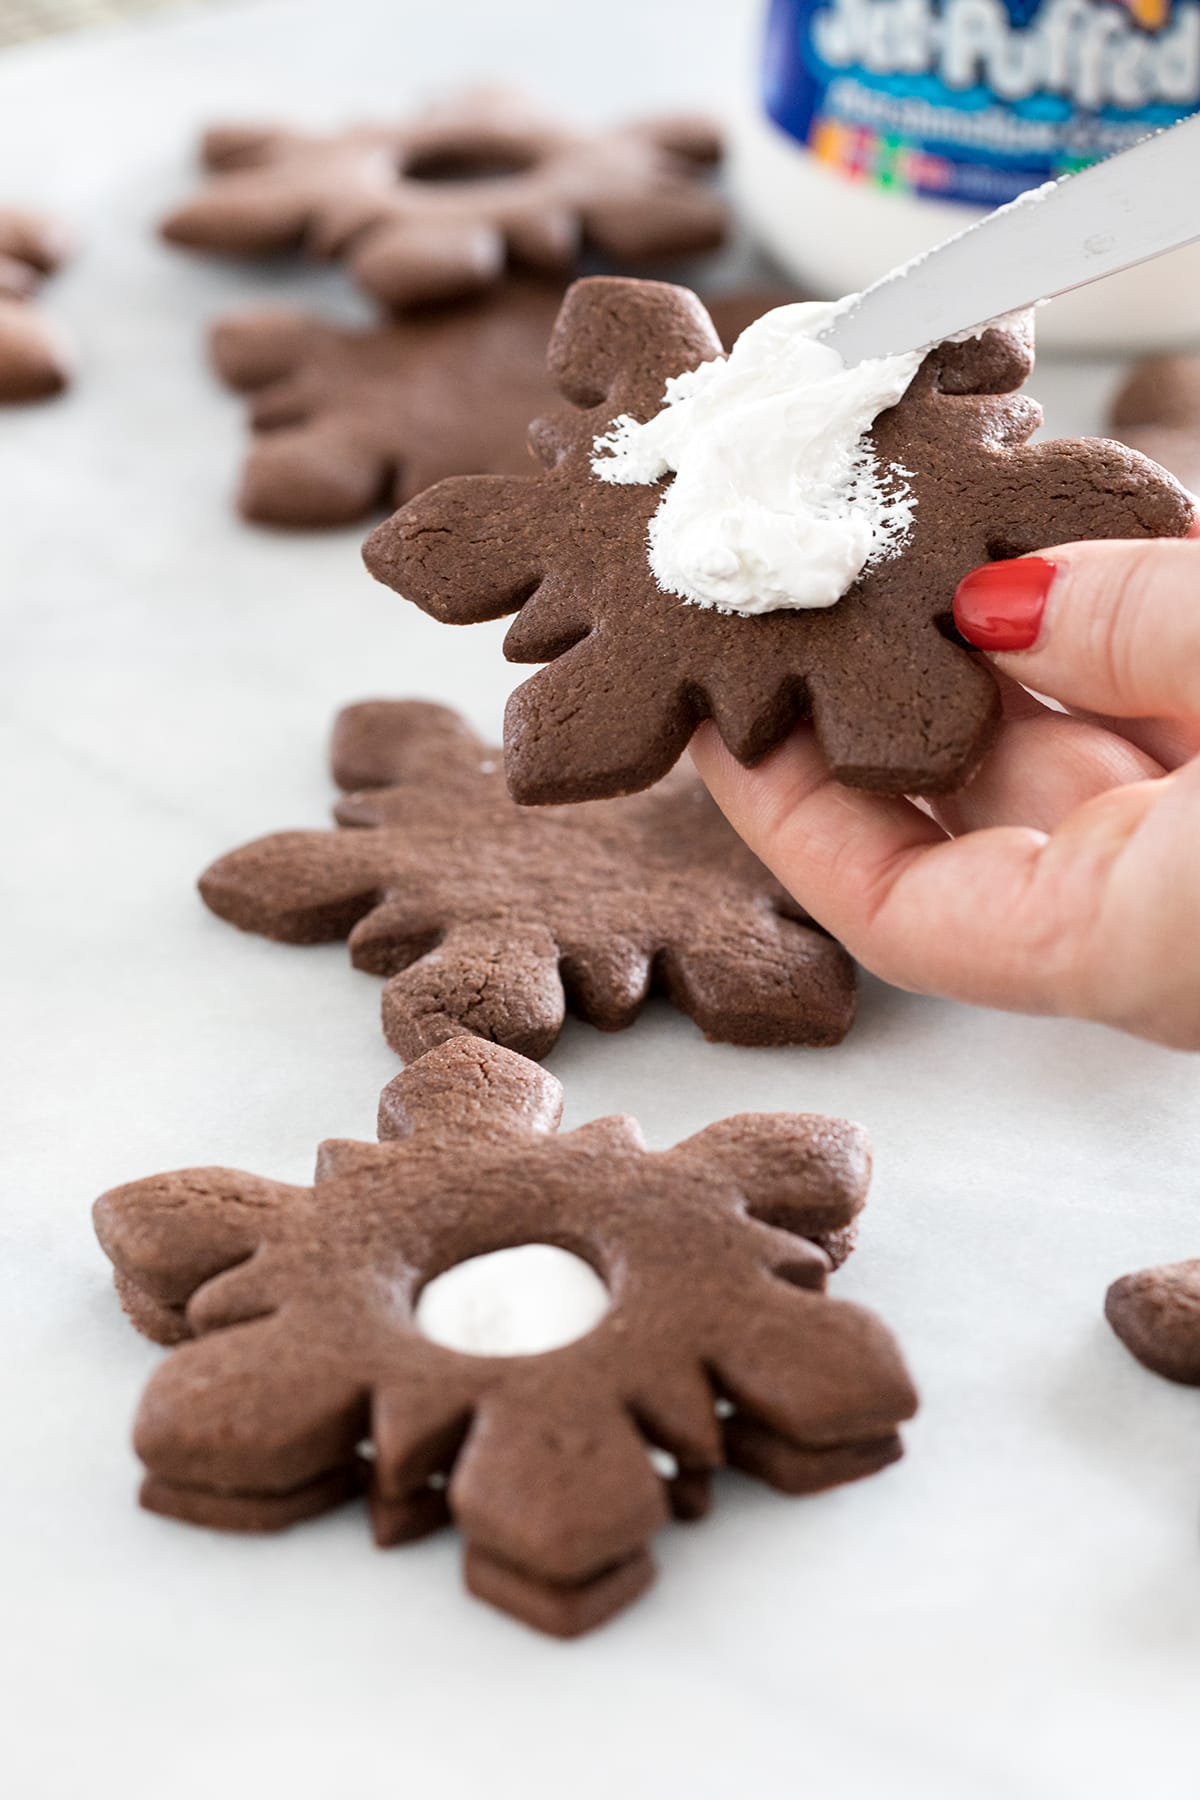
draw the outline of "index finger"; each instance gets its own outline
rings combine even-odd
[[[966,575],[955,593],[954,614],[957,627],[972,645],[996,654],[998,666],[1023,685],[1072,707],[1117,718],[1167,717],[1178,720],[1200,720],[1200,542],[1194,539],[1089,541],[1059,546],[1034,555],[988,563]]]

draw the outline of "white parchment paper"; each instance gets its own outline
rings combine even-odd
[[[79,226],[85,249],[46,301],[80,339],[81,379],[62,403],[0,415],[3,1198],[0,1202],[0,1745],[0,1779],[14,1800],[431,1794],[553,1800],[668,1794],[1032,1800],[1195,1792],[1200,1648],[1200,1395],[1156,1380],[1129,1360],[1100,1320],[1106,1282],[1133,1266],[1200,1252],[1200,1063],[1080,1025],[1008,1019],[866,987],[860,1026],[840,1051],[786,1052],[714,1048],[664,1007],[616,1038],[570,1026],[550,1064],[567,1085],[568,1123],[631,1109],[660,1146],[735,1110],[818,1108],[861,1118],[873,1134],[879,1169],[861,1243],[837,1290],[878,1308],[900,1333],[924,1396],[905,1462],[874,1481],[794,1502],[730,1477],[707,1524],[663,1533],[657,1590],[605,1631],[569,1647],[547,1642],[463,1596],[454,1534],[380,1555],[356,1507],[270,1540],[218,1536],[138,1512],[127,1422],[158,1353],[120,1317],[87,1210],[105,1186],[172,1166],[217,1162],[302,1181],[320,1136],[372,1134],[376,1093],[397,1067],[377,1028],[378,982],[351,971],[340,945],[304,952],[241,936],[204,912],[192,883],[210,858],[259,831],[321,823],[329,799],[323,739],[337,705],[373,693],[448,698],[493,732],[516,671],[500,659],[501,626],[449,631],[373,584],[358,564],[359,530],[292,537],[239,526],[229,507],[243,440],[242,409],[204,371],[204,325],[233,305],[286,294],[352,312],[338,278],[220,266],[160,246],[151,223],[189,184],[192,134],[214,116],[325,119],[396,108],[467,75],[509,74],[584,117],[736,99],[756,8],[737,0],[339,2],[240,8],[26,50],[0,60],[0,192],[57,206]],[[1048,369],[1035,383],[1057,429],[1094,428],[1111,371]]]

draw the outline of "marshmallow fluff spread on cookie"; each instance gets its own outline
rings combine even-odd
[[[754,615],[783,608],[816,609],[834,606],[866,568],[899,551],[912,528],[914,502],[905,468],[879,464],[868,435],[875,418],[902,398],[922,361],[920,352],[870,360],[849,368],[820,335],[849,302],[788,304],[768,312],[741,334],[728,358],[709,362],[667,381],[662,411],[643,424],[624,414],[594,443],[593,471],[609,483],[644,484],[675,475],[649,526],[649,563],[659,587],[694,604]]]

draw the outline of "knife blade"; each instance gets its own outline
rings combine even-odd
[[[1200,118],[1197,114],[1087,168],[1022,195],[871,286],[842,311],[822,335],[849,366],[871,358],[924,349],[960,333],[1200,239]]]

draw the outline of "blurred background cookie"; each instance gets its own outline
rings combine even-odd
[[[554,389],[546,370],[546,346],[562,293],[550,283],[515,276],[490,292],[458,304],[422,310],[376,328],[351,330],[283,308],[265,308],[219,322],[212,335],[213,364],[227,384],[247,394],[254,441],[246,459],[237,502],[245,518],[289,527],[344,524],[388,503],[395,505],[448,474],[533,474],[536,468],[526,444],[528,421],[553,403]]]
[[[546,117],[532,102],[505,89],[469,90],[396,125],[359,125],[321,135],[274,125],[216,126],[203,139],[201,155],[211,178],[196,196],[166,217],[161,230],[170,241],[196,249],[248,256],[295,251],[345,260],[361,287],[388,305],[402,307],[477,291],[497,281],[509,265],[566,275],[586,247],[625,263],[686,256],[713,249],[724,240],[728,223],[724,202],[700,177],[719,157],[722,140],[715,124],[695,116],[653,118],[601,131],[584,131]]]
[[[350,329],[283,307],[264,307],[217,322],[211,337],[212,362],[225,383],[248,396],[253,441],[244,465],[237,501],[243,516],[255,522],[294,527],[342,525],[378,509],[390,510],[445,476],[464,474],[536,475],[538,467],[527,446],[529,422],[557,404],[557,391],[545,367],[550,334],[563,290],[549,281],[514,274],[480,296],[412,311],[371,329]],[[791,290],[755,288],[728,292],[710,302],[714,322],[727,348],[759,314],[795,296]]]
[[[1192,493],[1200,493],[1200,356],[1168,355],[1145,359],[1134,366],[1114,400],[1111,416],[1114,435],[1167,467]]]
[[[26,402],[48,397],[64,389],[69,379],[72,361],[64,337],[31,303],[45,277],[53,273],[67,257],[69,246],[67,235],[56,222],[39,213],[15,208],[0,207],[0,403]]]
[[[1200,1385],[1200,1259],[1148,1268],[1118,1279],[1109,1287],[1105,1304],[1106,1317],[1118,1338],[1145,1367],[1171,1380],[1189,1385]]]

